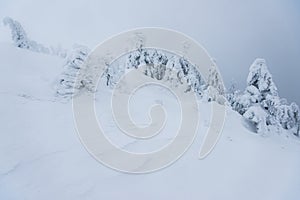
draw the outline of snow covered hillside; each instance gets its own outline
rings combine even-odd
[[[226,120],[221,138],[215,148],[209,156],[203,160],[198,160],[198,153],[210,121],[210,103],[199,100],[201,120],[199,124],[198,135],[193,145],[182,158],[169,167],[154,173],[138,175],[120,173],[106,167],[97,162],[84,148],[77,135],[73,119],[71,102],[62,100],[57,94],[57,85],[66,65],[65,59],[56,56],[37,53],[18,48],[6,43],[0,43],[0,103],[1,122],[0,137],[0,199],[109,199],[258,199],[281,199],[298,200],[300,195],[300,142],[291,134],[271,132],[265,135],[257,134],[241,115],[227,107]],[[173,137],[174,124],[179,120],[177,103],[172,95],[160,88],[154,87],[146,91],[141,90],[133,97],[131,106],[133,119],[142,124],[147,122],[146,111],[152,103],[158,103],[164,105],[168,114],[168,119],[165,129],[162,134],[147,141],[138,141],[123,135],[115,126],[108,103],[111,89],[104,84],[100,84],[96,100],[97,114],[109,138],[116,144],[129,151],[147,152],[158,148],[169,142]]]

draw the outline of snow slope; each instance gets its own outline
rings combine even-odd
[[[183,199],[270,199],[274,200],[279,199],[298,200],[300,195],[300,144],[298,140],[283,135],[273,134],[262,137],[255,134],[245,127],[245,123],[241,116],[228,109],[223,133],[216,147],[206,159],[198,160],[198,155],[205,131],[209,127],[210,111],[210,104],[199,102],[201,119],[196,140],[186,154],[171,166],[154,173],[138,175],[125,174],[110,169],[97,162],[85,149],[77,136],[73,119],[71,102],[65,103],[55,96],[55,82],[61,73],[64,62],[61,58],[31,52],[17,48],[5,43],[0,43],[0,111],[1,115],[0,144],[0,199],[26,199],[30,200],[37,199]],[[128,151],[151,151],[164,145],[174,137],[171,133],[175,130],[178,118],[178,108],[175,100],[167,91],[153,87],[146,91],[141,90],[133,97],[132,111],[133,119],[140,123],[147,123],[146,108],[154,102],[164,105],[169,117],[164,132],[150,141],[136,141],[121,134],[116,128],[107,105],[111,91],[105,87],[99,87],[96,100],[97,114],[108,136],[115,143]]]

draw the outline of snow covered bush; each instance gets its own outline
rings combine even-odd
[[[262,109],[259,105],[255,105],[248,108],[246,112],[243,114],[244,118],[245,118],[251,122],[256,128],[256,132],[260,134],[265,134],[267,130],[266,119],[267,114],[264,109]]]

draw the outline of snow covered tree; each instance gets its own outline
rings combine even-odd
[[[281,126],[283,128],[288,130],[292,130],[295,135],[299,134],[298,133],[299,115],[299,109],[297,105],[293,102],[289,107],[283,99],[282,101],[278,95],[277,87],[276,86],[272,79],[272,76],[268,70],[264,59],[257,59],[250,68],[250,72],[247,80],[247,84],[256,87],[260,92],[259,96],[258,101],[263,109],[267,112],[266,124],[269,125]]]
[[[283,128],[287,130],[291,130],[295,136],[296,135],[299,136],[299,124],[300,120],[299,111],[299,107],[294,103],[290,104],[292,105],[280,105],[277,109],[277,119],[282,127]]]
[[[63,97],[68,98],[72,97],[72,95],[76,94],[79,90],[85,86],[85,82],[86,81],[82,80],[80,85],[76,86],[75,87],[76,78],[77,80],[78,71],[81,69],[82,65],[87,57],[89,50],[87,47],[80,45],[74,45],[73,49],[67,58],[67,59],[66,63],[64,67],[64,70],[58,82],[57,91],[58,95]]]
[[[145,75],[149,76],[158,80],[162,80],[164,78],[166,70],[166,65],[168,61],[168,59],[166,55],[161,52],[159,52],[156,50],[152,52],[150,52],[144,51],[144,63],[147,64],[146,70],[144,71]]]
[[[145,75],[149,76],[158,80],[162,80],[164,77],[166,69],[166,65],[168,61],[168,57],[163,53],[159,51],[152,49],[142,49],[142,48],[129,54],[128,58],[126,63],[127,69],[134,68],[138,68],[139,66],[146,65]]]
[[[12,38],[14,42],[14,43],[17,47],[22,48],[29,49],[30,47],[30,42],[25,31],[19,22],[12,19],[8,17],[7,17],[3,19],[4,25],[8,25],[10,27],[11,31]]]
[[[60,47],[45,47],[44,45],[40,44],[33,40],[29,39],[26,33],[21,24],[17,21],[12,19],[13,18],[6,17],[3,21],[4,25],[6,25],[10,27],[11,31],[12,39],[16,47],[29,50],[31,51],[60,56],[60,57],[65,58],[67,54],[66,50],[65,50]]]
[[[263,106],[267,110],[273,111],[271,107],[270,110],[268,107],[273,105],[276,102],[271,103],[273,99],[278,99],[277,87],[273,81],[270,72],[269,72],[264,59],[256,59],[250,67],[248,76],[247,81],[247,87],[245,91],[241,96],[237,98],[236,102],[233,103],[233,109],[237,111],[243,115],[246,110],[250,107],[255,104],[259,104]]]
[[[153,49],[139,49],[133,52],[129,55],[126,63],[127,69],[133,68],[137,68],[142,65],[146,65],[145,75],[158,80],[166,80],[171,82],[171,84],[175,86],[179,84],[187,83],[188,87],[185,91],[193,91],[202,96],[203,91],[205,88],[205,82],[198,71],[196,67],[191,64],[184,58],[169,54]],[[176,76],[173,75],[176,74]]]
[[[187,83],[188,87],[187,87],[186,91],[193,91],[200,95],[201,96],[203,96],[204,91],[207,87],[207,83],[206,83],[201,75],[195,66],[194,66],[184,58],[183,57],[177,58],[179,57],[175,57],[175,60],[173,70],[175,70],[177,73],[177,79],[181,84],[183,83]]]
[[[4,25],[8,25],[10,27],[13,41],[16,46],[20,48],[31,50],[37,52],[50,53],[49,49],[38,43],[29,39],[25,31],[19,22],[8,17],[7,17],[3,19]]]
[[[138,51],[134,51],[129,54],[128,58],[126,63],[127,69],[134,68],[138,68],[142,63],[143,61],[144,63],[145,59],[143,56],[142,58],[143,54],[147,54],[141,49],[136,50]]]
[[[294,103],[287,105],[287,101],[285,99],[281,99],[278,95],[277,87],[276,86],[272,79],[272,76],[268,70],[265,60],[261,59],[256,59],[250,68],[249,73],[247,80],[247,85],[246,89],[243,94],[239,95],[233,99],[231,96],[231,104],[232,108],[238,112],[254,124],[257,128],[257,132],[266,131],[268,126],[273,126],[278,130],[281,128],[292,131],[294,135],[299,136],[300,123],[299,110],[298,106]]]
[[[190,69],[188,77],[187,82],[189,86],[189,89],[187,90],[191,90],[195,92],[201,96],[203,96],[204,91],[207,86],[207,84],[199,72],[196,68],[195,66],[190,65]]]
[[[225,96],[230,107],[233,107],[234,103],[237,101],[237,97],[238,97],[240,92],[237,88],[237,86],[236,82],[233,81],[232,80],[228,89],[226,89],[226,92]]]
[[[277,88],[275,84],[272,79],[272,76],[269,71],[266,65],[266,61],[263,59],[256,59],[252,65],[251,65],[249,70],[250,70],[247,80],[247,85],[249,86],[253,86],[257,88],[262,96],[261,98],[264,99],[267,94],[274,96],[278,96]]]
[[[226,101],[225,96],[225,88],[223,87],[223,83],[219,73],[215,65],[214,65],[209,69],[209,73],[207,83],[207,87],[205,93],[205,99],[208,101],[215,101],[219,103],[220,104],[225,104]]]
[[[218,92],[218,94],[223,95],[224,95],[225,91],[225,89],[224,89],[222,80],[220,76],[220,74],[217,70],[216,66],[214,64],[209,70],[209,75],[207,83],[208,85],[215,88]]]
[[[299,107],[296,103],[292,102],[294,103],[291,103],[290,107],[292,118],[293,119],[292,122],[292,127],[293,131],[292,129],[294,135],[299,136],[300,132],[300,112]]]
[[[261,59],[256,59],[250,67],[248,76],[247,81],[247,86],[243,94],[239,95],[231,104],[233,109],[237,111],[256,126],[258,134],[263,132],[267,130],[266,127],[268,125],[273,125],[278,124],[276,120],[276,106],[278,106],[279,98],[277,93],[277,89],[272,79],[272,77],[266,65],[265,60]]]

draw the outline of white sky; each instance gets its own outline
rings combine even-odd
[[[205,47],[211,56],[215,58],[227,85],[234,78],[243,90],[249,67],[256,57],[262,57],[266,59],[270,70],[279,89],[280,96],[285,97],[290,101],[295,101],[300,105],[299,83],[300,61],[300,2],[295,0],[261,0],[244,1],[234,0],[230,1],[222,0],[201,1],[197,0],[150,0],[146,1],[140,0],[109,0],[105,1],[89,0],[75,0],[71,1],[53,0],[49,1],[39,0],[1,0],[0,5],[0,18],[9,16],[21,22],[30,37],[41,43],[55,45],[59,44],[67,48],[76,43],[87,45],[91,48],[112,35],[132,28],[150,26],[170,28],[184,33],[192,37]],[[1,22],[0,29],[0,41],[10,41],[8,28],[4,28]]]

